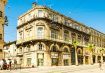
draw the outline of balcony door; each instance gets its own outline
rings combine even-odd
[[[44,36],[44,27],[38,27],[37,30],[37,37],[38,39],[42,39]]]

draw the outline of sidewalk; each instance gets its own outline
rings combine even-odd
[[[46,67],[41,67],[33,68],[25,69],[21,69],[9,71],[10,70],[2,71],[4,70],[0,71],[0,73],[105,73],[105,69],[101,70],[99,69],[98,64],[93,64],[95,65],[84,65],[74,66],[76,65],[70,66],[60,66]],[[105,65],[105,63],[103,66],[104,69]]]

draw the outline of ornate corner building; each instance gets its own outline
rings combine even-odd
[[[6,2],[7,4],[7,0],[0,0],[0,59],[4,58],[3,57],[3,52],[4,40],[4,26],[5,18],[4,20],[5,16],[4,13]]]
[[[16,58],[19,64],[20,64],[25,67],[34,66],[65,66],[74,65],[91,64],[98,63],[99,59],[100,60],[103,62],[105,62],[105,52],[103,51],[105,48],[105,34],[98,31],[83,24],[76,21],[71,18],[61,14],[47,7],[38,5],[34,3],[32,9],[28,11],[22,15],[18,18],[17,35],[17,39],[16,44],[17,48],[16,52],[17,52],[16,56],[17,56]]]

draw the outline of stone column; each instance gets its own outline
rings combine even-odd
[[[90,63],[92,66],[93,62],[93,58],[92,53],[91,51],[90,58]]]
[[[101,61],[103,64],[103,53],[101,56]]]
[[[83,48],[83,64],[85,64],[85,48]]]
[[[97,54],[95,58],[95,63],[98,63],[97,58]]]
[[[78,64],[78,62],[77,51],[75,47],[75,62],[77,66]]]
[[[63,54],[61,53],[59,53],[59,61],[58,66],[63,66]]]

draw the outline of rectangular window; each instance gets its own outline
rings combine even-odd
[[[71,34],[72,42],[76,40],[76,35],[73,31]]]
[[[3,15],[3,12],[1,10],[0,12],[0,17],[4,16]]]
[[[53,21],[57,22],[58,20],[58,16],[57,15],[53,15]]]
[[[56,39],[58,39],[58,31],[57,30],[53,30],[52,28],[51,33],[51,38]]]
[[[78,40],[81,45],[82,42],[82,35],[78,34]]]
[[[42,10],[38,10],[38,15],[39,17],[43,17],[43,11]]]
[[[39,53],[37,54],[38,58],[38,62],[37,65],[39,66],[43,66],[44,64],[44,53]]]
[[[58,62],[58,58],[52,58],[52,65],[57,66],[59,61]]]
[[[19,39],[22,39],[22,34],[23,36],[22,32],[23,31],[19,32]]]
[[[29,40],[31,36],[32,37],[33,36],[32,32],[32,28],[34,27],[27,27],[29,28],[25,29],[25,39],[26,37],[28,41]]]
[[[31,58],[27,58],[27,65],[30,66],[31,65],[31,61],[32,59]]]
[[[40,39],[44,37],[44,31],[43,27],[38,27],[37,30],[37,38],[39,38]]]
[[[69,41],[69,32],[68,31],[64,31],[64,39],[65,41]]]
[[[2,34],[0,34],[0,40],[2,40]]]
[[[28,45],[26,48],[27,52],[28,52],[32,51],[30,49],[32,48]]]
[[[19,51],[19,53],[22,53],[22,48],[20,48]]]

